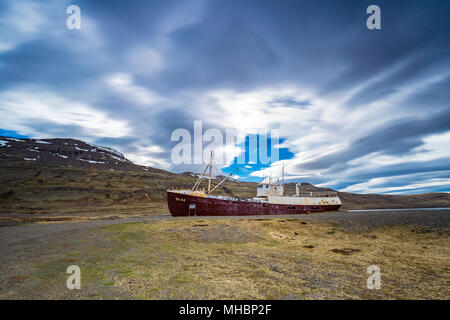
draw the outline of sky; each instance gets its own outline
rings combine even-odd
[[[194,121],[201,121],[203,129],[236,130],[237,148],[228,144],[224,147],[236,156],[245,151],[245,140],[255,135],[255,130],[279,130],[279,159],[265,166],[258,162],[242,164],[234,177],[247,181],[260,181],[263,177],[279,175],[284,165],[286,181],[306,181],[316,185],[349,192],[401,194],[450,191],[450,1],[409,1],[360,0],[356,1],[174,0],[160,1],[0,0],[0,133],[12,136],[43,138],[66,137],[115,148],[136,163],[178,172],[201,170],[201,165],[174,164],[171,153],[176,142],[170,140],[175,129],[184,128],[193,133]],[[381,30],[369,30],[366,26],[367,6],[377,4],[381,11]],[[77,4],[81,10],[81,29],[68,29],[66,8]],[[235,165],[229,161],[218,166],[219,173],[230,173]]]

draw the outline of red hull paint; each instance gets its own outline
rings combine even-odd
[[[323,205],[311,206],[297,205],[275,204],[246,201],[235,201],[231,200],[207,198],[188,195],[167,191],[167,198],[169,210],[172,216],[234,216],[257,215],[270,215],[293,214],[305,214],[313,212],[337,211],[341,205]],[[195,205],[195,208],[190,209],[190,205]]]

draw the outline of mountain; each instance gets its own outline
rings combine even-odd
[[[168,213],[166,202],[166,189],[171,188],[191,188],[198,177],[197,173],[187,172],[178,174],[155,168],[138,165],[129,160],[121,153],[111,148],[90,144],[79,140],[69,139],[20,139],[0,136],[0,225],[17,221],[42,221],[83,219],[104,216],[120,216]],[[450,207],[450,193],[439,193],[412,195],[355,194],[338,192],[343,204],[342,209],[404,208],[421,207]],[[246,198],[255,196],[257,183],[229,179],[216,190],[216,194]],[[307,183],[301,183],[301,191],[334,191],[331,189],[319,188]],[[295,183],[286,183],[285,188],[286,194],[295,195]],[[218,176],[213,181],[214,185],[225,176]],[[207,187],[204,181],[202,186]]]
[[[148,167],[137,165],[125,158],[123,154],[114,149],[91,144],[79,140],[71,139],[23,139],[6,137],[0,136],[0,160],[25,161],[33,162],[39,165],[44,164],[61,165],[80,168],[90,168],[132,171],[161,170]]]
[[[358,209],[385,209],[420,208],[450,207],[450,193],[428,193],[422,194],[400,195],[369,194],[357,194],[342,192],[338,192],[338,194],[343,204],[344,204],[342,208],[347,210]]]
[[[82,219],[103,216],[120,216],[168,213],[166,202],[166,189],[171,188],[191,188],[198,176],[194,174],[178,174],[159,169],[134,164],[119,152],[113,149],[72,139],[20,139],[0,136],[0,224],[28,221],[45,221]],[[254,197],[256,190],[256,183],[245,184],[235,181],[227,181],[217,189],[217,194],[247,197]]]

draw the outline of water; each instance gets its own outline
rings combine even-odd
[[[346,210],[349,212],[370,212],[389,211],[427,211],[446,210],[450,210],[450,207],[439,207],[437,208],[412,208],[392,209],[378,209],[352,210]]]

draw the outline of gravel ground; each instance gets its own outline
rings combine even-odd
[[[33,245],[57,241],[90,228],[113,224],[131,222],[146,222],[150,223],[156,220],[171,220],[176,219],[180,220],[199,219],[259,219],[282,218],[293,218],[306,221],[313,220],[335,222],[339,223],[344,230],[358,232],[386,226],[412,226],[435,229],[445,231],[449,231],[450,227],[450,209],[444,210],[418,210],[384,211],[362,211],[318,213],[306,215],[249,216],[245,217],[236,216],[230,217],[179,217],[175,218],[168,215],[114,219],[95,220],[79,222],[36,224],[23,225],[0,228],[0,258],[16,250],[15,246],[27,243]]]
[[[26,299],[34,299],[26,284],[18,289],[10,279],[33,272],[33,266],[42,261],[47,261],[58,257],[67,251],[64,246],[73,247],[81,239],[85,240],[98,247],[107,246],[106,242],[97,243],[95,228],[107,225],[130,222],[140,222],[149,223],[162,220],[201,220],[205,221],[211,219],[270,219],[274,218],[295,219],[302,221],[317,221],[336,222],[344,231],[361,233],[377,228],[396,226],[411,226],[411,231],[422,232],[435,231],[446,234],[450,234],[450,209],[445,210],[417,210],[395,211],[368,211],[320,213],[305,215],[258,216],[236,217],[184,217],[174,218],[168,215],[96,220],[78,222],[35,224],[0,227],[0,299],[16,296]],[[17,295],[9,295],[13,291]]]
[[[450,209],[444,210],[410,210],[388,211],[357,211],[308,215],[305,219],[331,221],[338,222],[347,231],[354,231],[356,232],[369,230],[374,228],[396,226],[408,226],[422,228],[428,228],[448,232],[450,228]]]

